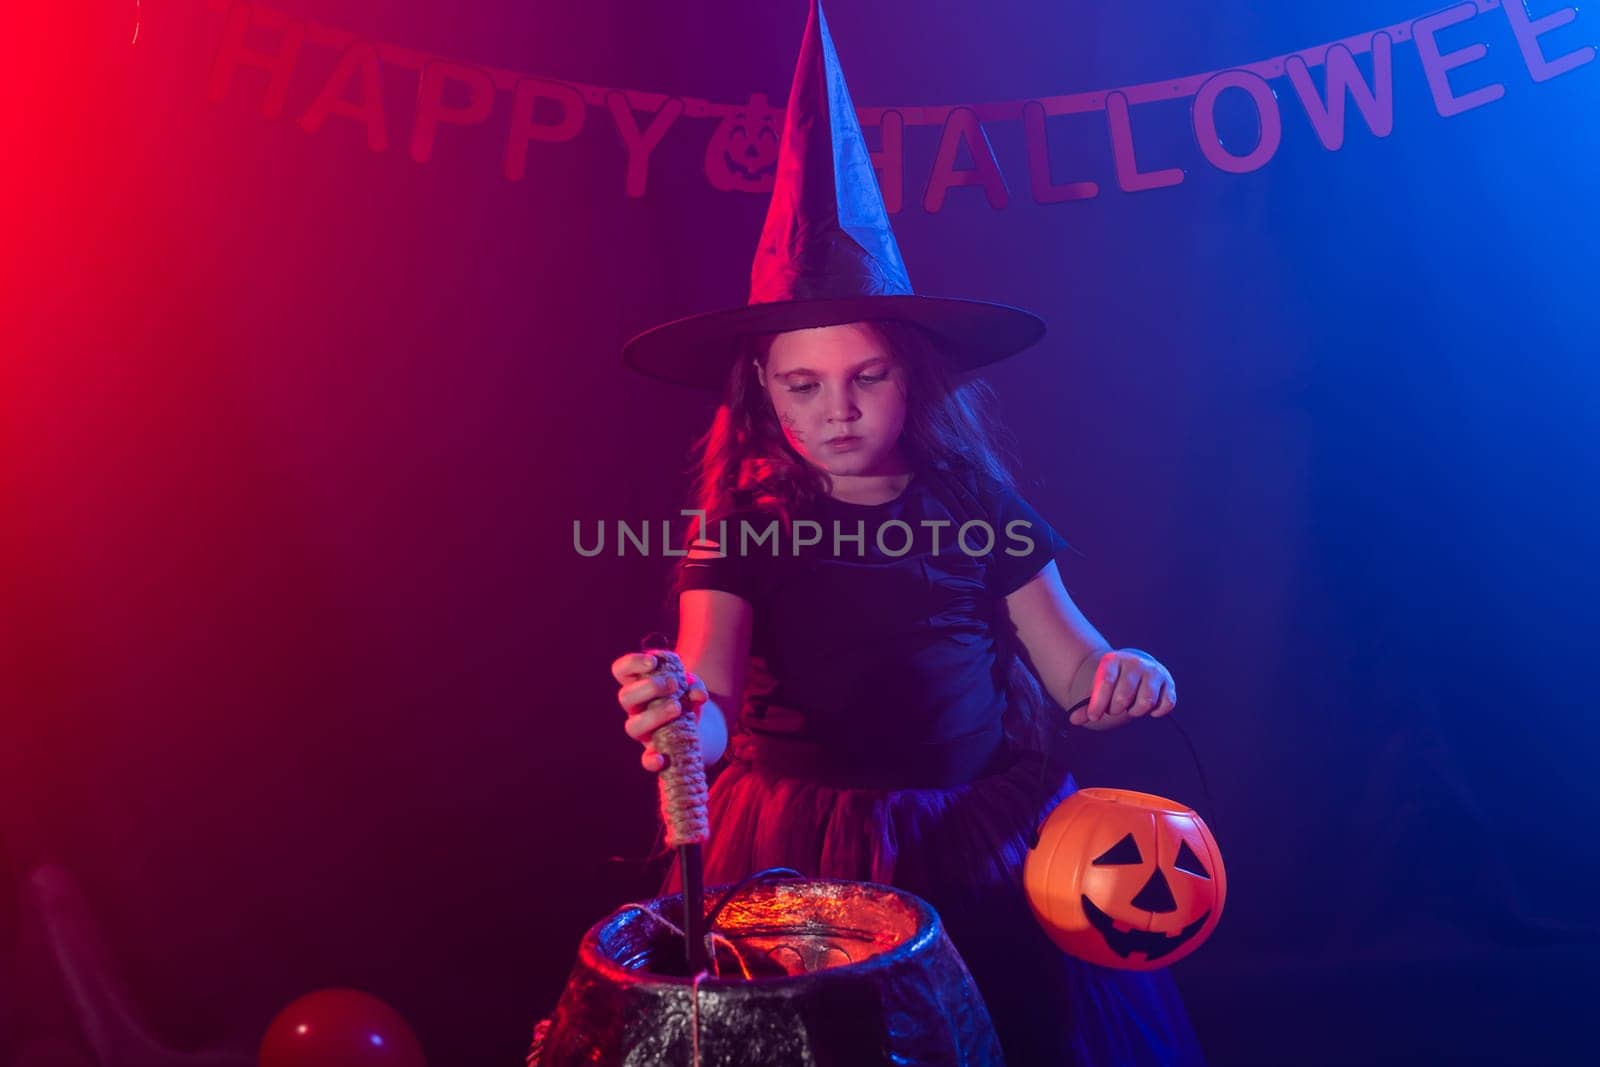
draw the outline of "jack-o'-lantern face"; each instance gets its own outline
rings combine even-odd
[[[1225,898],[1226,878],[1218,848],[1203,820],[1185,806],[1147,794],[1111,789],[1082,789],[1052,812],[1025,864],[1024,883],[1036,916],[1049,936],[1066,951],[1091,962],[1124,969],[1147,970],[1167,965],[1195,950],[1215,927]]]
[[[712,186],[723,191],[769,192],[774,188],[780,138],[778,125],[782,113],[768,105],[765,94],[753,94],[745,107],[724,118],[709,141],[705,158],[705,169]]]

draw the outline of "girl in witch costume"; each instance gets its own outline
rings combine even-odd
[[[650,735],[685,709],[698,716],[707,768],[726,760],[711,788],[705,884],[731,883],[763,867],[790,866],[810,876],[884,882],[918,894],[936,907],[982,994],[1011,1065],[1198,1064],[1203,1059],[1169,973],[1107,970],[1061,953],[1037,926],[1023,892],[1021,870],[1034,826],[1077,786],[1054,755],[1061,705],[1071,725],[1096,731],[1171,712],[1177,701],[1171,673],[1146,652],[1111,648],[1067,596],[1053,558],[1067,543],[1017,492],[986,418],[987,388],[966,373],[1031,346],[1045,329],[1035,316],[1009,306],[915,295],[906,274],[824,18],[814,0],[787,106],[776,187],[755,258],[748,305],[669,323],[632,339],[623,353],[629,367],[663,381],[723,390],[724,399],[703,442],[693,504],[708,519],[677,568],[678,653],[691,674],[687,693],[653,674],[653,655],[625,654],[612,664],[629,735],[645,744],[644,767],[661,769]]]

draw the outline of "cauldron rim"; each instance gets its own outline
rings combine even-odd
[[[699,980],[698,989],[724,988],[785,990],[817,981],[822,974],[833,980],[847,976],[867,976],[878,970],[897,966],[907,957],[921,952],[940,938],[943,929],[942,918],[925,900],[905,890],[875,882],[808,878],[753,885],[750,889],[768,889],[787,884],[840,885],[871,889],[896,898],[909,906],[917,916],[915,932],[891,951],[876,953],[867,959],[804,974],[745,978],[727,978],[709,975]],[[695,985],[695,977],[628,969],[599,950],[599,937],[602,930],[628,912],[643,907],[658,913],[666,902],[682,900],[679,892],[619,907],[591,926],[580,943],[578,956],[581,965],[610,980],[649,981],[686,987]],[[730,884],[706,888],[708,898],[730,887]]]

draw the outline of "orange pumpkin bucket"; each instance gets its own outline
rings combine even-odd
[[[1219,920],[1226,893],[1226,876],[1219,848],[1204,821],[1189,807],[1151,794],[1108,788],[1085,788],[1063,801],[1046,820],[1024,866],[1024,884],[1033,913],[1049,937],[1063,950],[1083,960],[1113,968],[1142,971],[1164,967],[1192,953],[1209,936]]]

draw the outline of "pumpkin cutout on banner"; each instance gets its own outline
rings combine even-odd
[[[1068,797],[1050,814],[1024,864],[1024,886],[1034,914],[1049,937],[1063,950],[1086,961],[1118,969],[1145,971],[1164,967],[1190,954],[1208,937],[1218,922],[1226,894],[1226,874],[1216,842],[1202,819],[1188,807],[1157,796],[1120,789],[1085,788]]]
[[[705,172],[712,186],[721,191],[772,192],[777,170],[780,137],[779,122],[783,113],[769,105],[764,94],[751,94],[748,103],[723,119],[708,142],[705,158]]]

